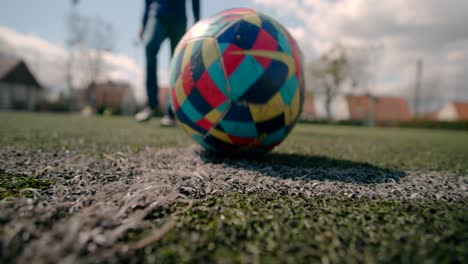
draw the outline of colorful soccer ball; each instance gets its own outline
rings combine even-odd
[[[171,104],[182,127],[195,141],[208,150],[226,154],[265,153],[281,143],[291,131],[302,110],[304,94],[304,78],[301,52],[296,42],[284,27],[271,18],[252,9],[231,9],[199,22],[185,35],[177,47],[172,60],[170,77],[171,93]]]

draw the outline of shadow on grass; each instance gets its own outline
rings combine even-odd
[[[204,150],[200,150],[199,155],[206,163],[222,163],[227,166],[240,169],[245,169],[259,172],[268,176],[282,179],[332,181],[351,183],[367,184],[376,183],[383,183],[391,181],[398,181],[407,174],[400,170],[378,167],[367,163],[335,159],[323,156],[311,156],[295,154],[269,153],[263,156],[247,157],[240,157],[224,156]]]

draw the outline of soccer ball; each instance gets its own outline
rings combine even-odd
[[[304,78],[301,52],[296,42],[284,27],[271,18],[254,10],[244,8],[227,10],[197,23],[183,38],[176,48],[171,64],[170,82],[171,92],[171,105],[182,128],[197,142],[206,149],[224,154],[265,153],[281,143],[291,131],[302,110],[304,94]]]

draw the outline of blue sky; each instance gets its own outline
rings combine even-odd
[[[33,33],[46,40],[57,45],[64,47],[67,34],[66,27],[64,23],[66,16],[71,10],[71,0],[8,0],[0,4],[0,25],[5,26],[21,33]],[[115,27],[117,34],[116,38],[115,51],[131,57],[141,63],[142,50],[138,51],[134,45],[141,22],[141,18],[144,0],[81,0],[78,6],[80,13],[90,16],[99,17],[110,23]],[[234,7],[252,7],[253,5],[250,0],[228,1],[208,0],[202,1],[202,17],[206,17],[212,15],[221,10]],[[168,60],[168,46],[162,48],[162,56],[161,60]],[[191,20],[191,12],[188,12],[190,16]]]

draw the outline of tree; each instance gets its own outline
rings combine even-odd
[[[102,19],[83,15],[79,13],[76,7],[78,0],[72,0],[72,9],[66,20],[68,32],[67,44],[69,49],[69,55],[66,72],[66,77],[68,86],[71,92],[79,87],[85,87],[98,81],[103,75],[105,68],[103,56],[105,52],[110,52],[113,50],[115,37],[113,26]]]
[[[67,16],[66,21],[67,28],[68,32],[67,44],[69,51],[67,63],[66,68],[66,77],[67,85],[71,95],[74,89],[75,91],[74,78],[75,80],[74,67],[72,67],[76,64],[75,57],[77,51],[85,42],[86,35],[88,30],[88,26],[86,25],[86,21],[81,20],[81,16],[77,13],[76,6],[78,1],[72,0],[72,9],[71,13]]]
[[[318,89],[325,97],[325,106],[326,114],[328,119],[332,119],[331,105],[333,100],[339,93],[347,76],[348,59],[345,54],[343,46],[336,44],[329,50],[322,55],[320,57],[317,61],[309,65],[309,71],[312,77],[312,81]]]
[[[362,90],[369,94],[371,86],[376,81],[377,69],[376,64],[380,57],[381,45],[371,45],[360,47],[346,46],[339,43],[333,45],[330,49],[325,52],[315,61],[309,65],[309,73],[316,92],[324,96],[324,102],[327,118],[332,120],[332,115],[331,106],[334,99],[337,96],[346,88],[354,90]]]
[[[68,40],[69,50],[69,62],[68,73],[70,86],[74,87],[78,81],[82,85],[89,84],[99,79],[104,71],[103,66],[103,53],[113,51],[114,35],[114,31],[112,26],[108,23],[98,18],[92,18],[81,15],[75,13],[70,15],[68,21],[70,36]]]

